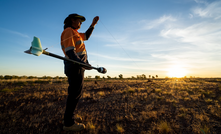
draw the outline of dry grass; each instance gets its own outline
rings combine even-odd
[[[122,126],[123,125],[117,124],[116,125],[116,131],[120,133],[123,133],[125,131]]]
[[[123,133],[127,134],[140,133],[159,134],[157,133],[172,134],[182,133],[197,134],[203,133],[208,134],[219,134],[221,131],[221,84],[219,81],[211,82],[211,79],[194,79],[196,80],[183,79],[175,80],[169,79],[163,80],[154,80],[152,83],[145,80],[133,81],[116,80],[106,81],[98,81],[98,84],[94,84],[94,81],[85,81],[84,94],[80,100],[75,115],[83,118],[83,122],[86,126],[86,129],[78,134],[89,134],[94,133],[98,134],[109,133]],[[62,82],[45,81],[27,82],[23,81],[21,82],[0,82],[0,106],[1,132],[2,134],[9,133],[69,133],[62,130],[62,123],[66,100],[68,83]]]
[[[169,123],[165,121],[161,121],[158,126],[159,132],[159,133],[166,134],[170,133],[172,130],[170,127]]]

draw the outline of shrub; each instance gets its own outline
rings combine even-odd
[[[135,89],[131,88],[129,88],[128,91],[128,93],[134,93],[135,91]]]
[[[121,125],[117,124],[116,123],[116,128],[117,132],[122,133],[125,131]]]
[[[4,79],[12,79],[12,76],[8,75],[6,75],[5,74]]]
[[[171,133],[171,129],[169,124],[165,121],[161,121],[158,127],[159,128],[159,132],[165,134],[169,133],[170,131]]]
[[[208,134],[209,132],[209,127],[205,125],[200,129],[203,133],[204,134]]]
[[[101,96],[105,96],[104,92],[102,91],[101,91],[97,93],[99,94],[97,95]]]

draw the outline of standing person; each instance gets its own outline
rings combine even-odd
[[[80,33],[76,30],[79,30],[81,26],[82,22],[86,21],[85,17],[77,14],[70,14],[64,21],[64,30],[61,35],[61,46],[64,54],[67,58],[86,64],[90,65],[88,62],[87,58],[87,54],[84,42],[86,40],[88,40],[93,31],[94,27],[97,23],[99,19],[99,17],[98,16],[94,17],[92,23],[88,29],[85,33]],[[84,77],[84,73],[85,69],[89,70],[92,68],[86,68],[68,61],[64,61],[65,71],[65,73],[68,78],[69,85],[68,90],[68,95],[66,103],[66,107],[64,117],[64,124],[63,128],[64,130],[79,131],[84,129],[85,125],[81,123],[77,123],[76,124],[77,120],[73,119],[74,115],[74,111],[80,98],[82,94],[83,85]]]

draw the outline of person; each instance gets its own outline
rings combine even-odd
[[[92,23],[85,33],[79,33],[78,31],[81,27],[82,22],[86,21],[85,17],[77,14],[70,14],[64,21],[64,30],[61,35],[61,47],[64,54],[67,58],[86,64],[90,66],[90,65],[87,59],[87,52],[85,46],[84,41],[89,39],[94,29],[94,27],[97,23],[99,19],[99,17],[98,16],[94,17]],[[66,107],[64,115],[64,124],[63,128],[64,130],[79,131],[84,129],[85,125],[81,123],[77,122],[77,120],[73,118],[75,109],[82,94],[83,85],[84,79],[84,73],[85,69],[88,70],[92,69],[88,67],[84,67],[74,63],[68,61],[64,61],[64,71],[68,79],[69,86],[68,87],[68,94],[66,102]],[[78,118],[78,120],[82,120],[80,119]]]

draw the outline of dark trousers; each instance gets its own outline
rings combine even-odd
[[[74,123],[74,119],[72,118],[74,115],[74,111],[80,98],[82,94],[83,85],[84,79],[84,69],[83,69],[80,67],[76,67],[71,69],[65,70],[65,74],[67,75],[68,79],[69,86],[68,89],[68,95],[66,103],[66,108],[64,116],[64,125],[68,127],[68,126],[72,126]]]

